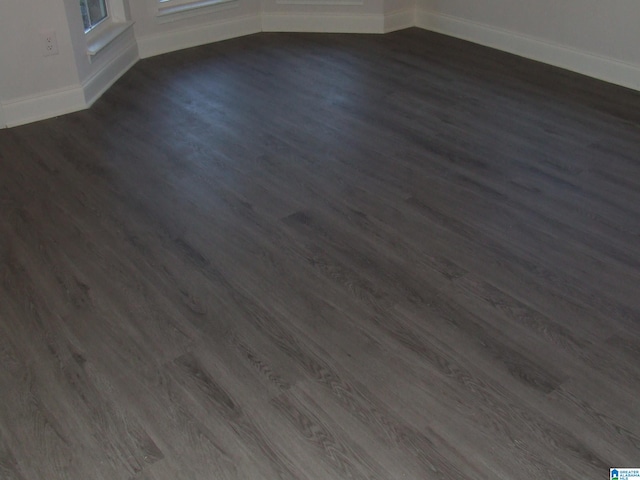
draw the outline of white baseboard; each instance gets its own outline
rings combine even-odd
[[[82,84],[63,89],[46,92],[42,94],[20,98],[2,104],[1,108],[4,113],[4,119],[0,117],[0,128],[5,125],[11,127],[46,119],[82,110],[88,107],[122,75],[137,62],[138,58],[137,46],[133,37],[131,42],[126,45],[110,62],[90,77]]]
[[[111,86],[139,60],[137,44],[134,37],[131,41],[120,50],[109,63],[83,82],[83,89],[86,106],[89,107]]]
[[[84,109],[86,105],[84,96],[84,92],[80,84],[66,88],[45,92],[37,95],[19,98],[2,104],[4,112],[6,126],[12,127],[38,121]]]
[[[139,59],[240,36],[266,31],[360,33],[383,33],[414,26],[463,39],[559,67],[640,91],[640,65],[630,64],[614,59],[589,53],[565,46],[461,18],[418,9],[408,9],[385,14],[325,14],[267,13],[240,17],[196,27],[137,38],[137,50],[135,41],[129,42],[114,59],[80,85],[75,85],[9,101],[0,104],[0,128],[15,126],[77,111],[88,107]]]
[[[245,16],[185,29],[171,31],[137,38],[140,58],[145,58],[187,48],[260,32],[261,28],[259,15]]]
[[[428,30],[459,38],[569,70],[612,83],[640,91],[640,66],[593,54],[569,47],[471,21],[457,17],[426,11],[418,9],[416,13],[416,26]]]
[[[384,33],[387,33],[408,28],[415,26],[415,8],[409,8],[411,9],[390,12],[384,15]]]
[[[262,12],[262,31],[269,32],[301,32],[324,33],[384,33],[385,27],[385,17],[381,14],[326,14],[290,13]]]

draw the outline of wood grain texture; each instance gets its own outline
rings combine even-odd
[[[384,35],[258,34],[140,61],[89,110],[0,132],[0,478],[14,480],[145,479],[149,480],[252,479],[493,479],[605,478],[609,467],[638,465],[640,457],[640,147],[640,94],[438,34],[412,29]]]

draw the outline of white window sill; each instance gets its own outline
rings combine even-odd
[[[124,22],[113,22],[90,39],[87,46],[87,52],[90,57],[93,57],[105,48],[117,38],[125,32],[133,25],[134,21],[128,21]]]
[[[238,6],[238,0],[196,0],[191,2],[175,5],[159,6],[156,18],[159,23],[163,23],[170,22],[194,16],[225,10],[229,8],[233,8]]]

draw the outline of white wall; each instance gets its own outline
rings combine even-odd
[[[28,2],[16,1],[0,1],[0,104],[4,118],[0,118],[3,122],[0,127],[17,125],[67,113],[87,107],[138,59],[136,42],[132,31],[119,38],[94,57],[87,56],[87,38],[84,34],[78,0],[33,0]],[[59,53],[51,56],[43,56],[40,32],[55,31]]]
[[[208,7],[189,15],[172,17],[158,17],[158,0],[142,0],[131,3],[131,14],[135,24],[135,31],[141,58],[228,38],[264,31],[304,31],[381,33],[414,25],[415,0],[235,0],[213,8]]]
[[[79,83],[64,6],[61,2],[47,1],[40,1],[37,10],[31,2],[11,1],[1,1],[0,9],[0,96],[6,120],[9,121],[15,110],[43,95],[53,95],[59,98],[65,97],[66,102],[77,103],[78,99],[73,98],[72,87]],[[52,56],[43,57],[39,33],[46,30],[55,30],[60,54]],[[51,110],[62,109],[62,105],[57,105],[52,99]]]
[[[1,1],[0,6],[0,57],[3,66],[0,81],[0,88],[3,98],[12,99],[28,96],[34,93],[65,88],[78,81],[77,72],[68,66],[74,64],[70,35],[63,3],[54,1],[38,1],[38,8],[34,8],[33,2],[13,1]],[[46,30],[55,30],[60,54],[43,58],[39,33]]]
[[[142,58],[207,43],[258,32],[260,31],[260,0],[236,0],[223,4],[211,7],[206,7],[183,14],[166,17],[158,17],[158,0],[138,0],[131,2],[131,16],[135,23],[134,28],[139,47],[140,54]]]
[[[417,22],[418,26],[514,53],[640,90],[640,1],[636,0],[418,0]]]
[[[331,31],[335,32],[362,31],[362,27],[358,22],[358,17],[367,20],[374,16],[382,16],[384,0],[262,0],[263,28],[268,31]],[[288,23],[287,17],[291,19]],[[279,20],[282,26],[278,25]],[[293,22],[297,19],[297,24]]]
[[[414,26],[415,0],[262,0],[262,31],[342,32],[355,33],[385,33],[391,31]]]
[[[640,90],[640,0],[321,0],[328,4],[318,6],[319,0],[239,0],[172,17],[159,18],[157,0],[123,0],[125,17],[135,22],[134,26],[94,57],[89,58],[77,0],[1,0],[0,5],[0,127],[28,122],[87,107],[140,57],[144,57],[260,31],[308,31],[385,32],[414,25],[470,40]],[[55,30],[60,54],[42,57],[40,31]]]

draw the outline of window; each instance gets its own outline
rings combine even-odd
[[[119,37],[131,28],[133,22],[128,19],[124,0],[79,0],[80,10],[82,15],[83,25],[87,47],[86,50],[90,60]]]
[[[106,0],[80,0],[80,5],[84,26],[85,33],[87,33],[100,23],[107,18],[108,14],[106,4]]]

